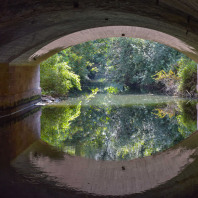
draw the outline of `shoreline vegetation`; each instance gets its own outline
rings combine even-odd
[[[45,103],[57,102],[65,100],[69,97],[79,96],[83,94],[91,95],[98,93],[121,94],[129,94],[142,93],[175,96],[194,99],[198,97],[196,89],[197,79],[197,64],[193,61],[179,52],[167,46],[154,42],[141,39],[127,38],[110,38],[106,39],[101,39],[80,44],[66,49],[54,55],[42,63],[41,64],[41,77],[42,99]]]

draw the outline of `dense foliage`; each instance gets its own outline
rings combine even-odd
[[[56,54],[41,64],[41,71],[40,69],[41,77],[41,85],[43,94],[48,94],[56,96],[62,96],[67,95],[67,94],[72,88],[76,88],[79,90],[81,90],[80,80],[79,76],[75,74],[67,64],[67,63],[62,61],[57,54]]]
[[[190,59],[186,57],[181,57],[179,61],[177,61],[177,64],[172,66],[174,70],[173,72],[171,68],[168,72],[166,72],[163,70],[162,70],[158,72],[153,76],[156,81],[159,82],[163,83],[165,86],[166,92],[177,95],[178,94],[182,96],[185,96],[192,97],[196,96],[197,72],[197,64],[193,61]]]
[[[110,50],[110,59],[109,64],[107,68],[110,74],[110,79],[117,82],[127,86],[132,89],[135,87],[145,86],[149,87],[150,86],[156,86],[157,85],[153,79],[152,80],[152,75],[164,68],[168,71],[171,67],[171,64],[174,64],[181,55],[176,51],[168,47],[161,44],[145,40],[139,39],[118,38],[114,39],[111,39],[112,46]]]
[[[41,139],[46,139],[48,143],[54,146],[59,146],[60,142],[64,141],[68,136],[72,135],[68,129],[70,129],[70,122],[76,119],[80,114],[81,107],[81,103],[77,104],[79,105],[73,106],[66,106],[63,108],[48,108],[43,110],[43,113],[41,117],[41,124],[42,122],[41,129],[42,133],[41,135]]]
[[[196,94],[197,76],[197,64],[193,61],[188,58],[181,58],[178,62],[179,65],[178,70],[178,75],[180,79],[179,82],[178,91],[183,95],[190,95],[191,97],[195,95]]]
[[[165,91],[171,94],[180,93],[188,93],[188,95],[195,95],[196,64],[177,51],[164,45],[155,42],[139,39],[120,37],[122,38],[115,38],[101,39],[80,44],[64,50],[53,56],[41,64],[41,86],[45,92],[57,95],[67,95],[68,91],[76,89],[80,90],[84,90],[97,87],[106,91],[109,90],[108,87],[114,87],[121,91],[140,89],[138,90],[145,88],[150,91],[155,90]]]

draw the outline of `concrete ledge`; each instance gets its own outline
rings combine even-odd
[[[40,111],[41,107],[39,106],[32,105],[30,106],[29,106],[20,111],[15,112],[14,114],[10,114],[9,116],[0,117],[0,129],[3,128],[9,124],[9,125],[13,123],[19,122],[29,116],[39,111]]]
[[[0,119],[2,119],[2,118],[11,116],[16,113],[23,110],[23,109],[27,109],[27,108],[32,106],[38,102],[41,101],[41,96],[39,95],[34,95],[36,96],[32,96],[28,98],[25,98],[16,102],[11,106],[6,107],[4,106],[0,106]]]

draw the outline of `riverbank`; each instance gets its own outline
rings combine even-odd
[[[49,95],[42,95],[41,98],[41,102],[37,103],[37,105],[44,105],[49,104],[58,103],[62,101],[60,97],[53,97]]]

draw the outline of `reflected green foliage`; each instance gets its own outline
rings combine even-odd
[[[66,106],[63,108],[43,107],[42,111],[41,122],[41,131],[42,131],[41,135],[41,139],[50,144],[54,146],[56,146],[60,148],[63,141],[69,137],[72,136],[72,132],[69,131],[71,122],[77,118],[80,115],[81,111],[81,103],[77,104],[79,105],[73,106]]]
[[[157,117],[162,118],[167,117],[172,118],[173,116],[177,119],[178,125],[178,130],[181,134],[183,138],[187,138],[189,136],[189,132],[191,133],[197,130],[197,111],[196,106],[197,102],[195,101],[178,101],[177,103],[167,104],[165,107],[161,108],[156,108],[154,113]]]
[[[111,95],[107,97],[103,97],[104,105],[82,105],[81,103],[76,106],[60,106],[44,107],[42,114],[42,132],[41,139],[49,143],[70,154],[82,156],[99,160],[127,160],[139,157],[149,156],[157,152],[162,151],[170,147],[179,142],[191,134],[196,128],[196,124],[185,118],[194,106],[188,106],[190,110],[185,110],[186,106],[179,102],[179,106],[173,102],[168,104],[136,105],[131,104],[125,105],[110,105]],[[159,116],[160,109],[168,113],[163,116]],[[108,103],[104,101],[108,99]],[[172,109],[172,113],[168,111]]]
[[[196,106],[197,102],[191,102],[185,103],[183,102],[178,104],[179,111],[179,115],[177,117],[178,122],[180,126],[179,130],[180,132],[183,136],[185,138],[189,135],[187,134],[185,129],[188,128],[189,131],[194,132],[196,129],[197,131],[197,111]]]

